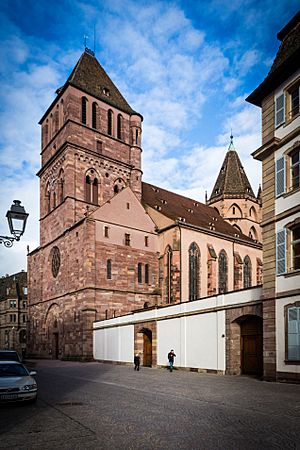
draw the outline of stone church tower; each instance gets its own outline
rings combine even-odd
[[[233,136],[231,135],[231,140],[223,163],[210,197],[206,204],[215,208],[218,213],[227,221],[236,228],[238,233],[246,235],[256,241],[261,242],[261,231],[260,227],[261,219],[261,188],[259,188],[257,196],[255,196],[246,174],[233,143]]]
[[[41,119],[42,137],[40,180],[40,246],[28,256],[29,299],[29,317],[28,344],[29,354],[47,357],[67,357],[89,358],[92,354],[92,321],[111,317],[157,302],[153,287],[157,285],[157,247],[153,222],[146,214],[141,204],[141,132],[142,116],[133,110],[110,79],[90,50],[86,49],[64,85],[57,92],[57,96]],[[146,272],[151,264],[151,276],[146,284],[135,284],[135,268],[139,263]],[[114,209],[118,214],[107,213],[106,220],[99,214],[96,219],[93,213],[102,205],[106,206],[116,199]]]

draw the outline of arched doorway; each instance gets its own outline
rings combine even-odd
[[[151,367],[152,365],[152,334],[151,330],[147,329],[143,329],[142,331],[143,335],[143,366],[146,366]]]
[[[258,316],[249,316],[240,322],[241,332],[241,373],[243,374],[261,376],[263,373],[263,329],[262,318]]]

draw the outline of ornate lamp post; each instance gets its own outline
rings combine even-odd
[[[12,237],[4,236],[0,236],[0,243],[3,243],[7,247],[12,247],[14,240],[19,241],[21,236],[23,235],[25,230],[27,218],[29,214],[25,212],[25,208],[21,205],[21,201],[17,200],[14,200],[10,210],[8,211],[6,215],[8,222],[10,233],[14,236]]]

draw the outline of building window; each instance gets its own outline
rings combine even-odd
[[[121,140],[122,138],[122,124],[123,120],[121,119],[123,119],[121,114],[118,114],[117,119],[117,138]]]
[[[198,247],[196,243],[193,242],[190,247],[189,250],[189,299],[190,301],[195,300],[200,297],[199,296],[199,288],[200,256],[200,252]]]
[[[11,300],[10,303],[10,308],[16,308],[16,300]]]
[[[147,236],[146,235],[144,239],[145,245],[145,247],[148,247],[149,245],[149,237]]]
[[[52,274],[54,278],[56,278],[59,272],[61,260],[60,255],[60,251],[58,247],[56,246],[54,247],[53,247],[50,254],[51,256],[51,262]]]
[[[87,99],[86,97],[82,97],[82,103],[81,116],[81,120],[82,124],[85,124],[86,126],[86,122],[87,114],[86,116],[87,106]]]
[[[107,279],[111,279],[112,277],[112,262],[109,258],[107,261]]]
[[[289,361],[300,361],[300,306],[297,302],[297,304],[291,305],[286,306],[287,334],[286,332],[287,337],[287,341],[286,350],[287,350],[286,359]]]
[[[92,104],[92,128],[97,129],[97,104],[98,103],[94,102]]]
[[[104,226],[104,237],[108,238],[109,236],[109,227],[108,226]]]
[[[219,293],[219,294],[226,293],[228,290],[228,268],[226,251],[222,250],[219,255],[219,262],[218,267],[219,271],[218,275]]]
[[[145,284],[149,284],[149,264],[145,264]]]
[[[281,230],[277,232],[276,237],[276,270],[277,276],[286,272],[286,230]]]
[[[289,115],[286,119],[292,119],[299,114],[300,110],[299,105],[300,81],[299,83],[299,79],[292,87],[288,88],[287,93],[287,103],[288,107]]]
[[[10,314],[10,322],[16,322],[16,314]]]
[[[22,306],[24,310],[27,306],[27,301],[23,301]]]
[[[107,131],[108,135],[112,136],[113,132],[113,114],[112,110],[108,110],[107,117]]]
[[[93,203],[95,205],[99,204],[98,203],[98,180],[95,175],[95,173],[93,169],[91,169],[85,178],[85,201],[89,203]]]
[[[125,234],[125,244],[126,246],[130,246],[130,234],[126,233]]]
[[[98,153],[102,153],[102,141],[97,140],[96,143],[96,148]]]
[[[290,154],[290,158],[291,176],[291,189],[293,190],[299,187],[300,185],[299,171],[300,165],[300,149],[298,148]]]
[[[292,270],[299,270],[300,268],[300,225],[299,225],[295,227],[294,227],[291,232],[292,234],[292,238],[291,242],[292,246]]]
[[[140,283],[141,285],[142,281],[142,263],[138,263],[138,283]]]
[[[166,299],[167,303],[172,303],[173,299],[173,295],[172,270],[172,250],[169,245],[166,250]]]
[[[277,127],[283,123],[284,123],[285,117],[285,96],[284,94],[280,94],[275,100],[275,127]]]
[[[244,282],[243,286],[244,288],[248,288],[252,286],[252,277],[251,275],[252,267],[250,258],[247,256],[245,256],[243,264],[243,278]]]

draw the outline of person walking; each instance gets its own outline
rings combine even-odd
[[[174,359],[176,356],[174,352],[174,350],[171,350],[168,354],[169,368],[171,373],[173,371],[174,367]]]
[[[136,355],[135,353],[134,360],[134,370],[135,370],[139,371],[140,367],[140,357],[138,353]]]

